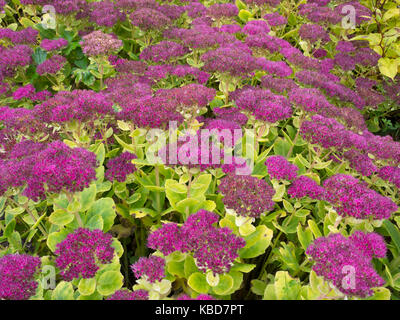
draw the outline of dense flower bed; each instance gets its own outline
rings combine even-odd
[[[399,109],[400,97],[396,44],[399,35],[389,33],[399,22],[399,10],[395,1],[265,0],[209,1],[109,0],[97,1],[75,0],[0,0],[0,105],[0,299],[136,300],[341,299],[400,299],[400,143],[389,136],[376,136],[371,115],[380,108]]]

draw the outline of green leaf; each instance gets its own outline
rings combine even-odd
[[[96,216],[92,216],[85,224],[85,228],[87,228],[91,230],[97,230],[95,229],[103,230],[104,223],[101,215],[94,215]]]
[[[115,204],[112,198],[101,198],[94,202],[87,214],[88,214],[87,219],[89,219],[94,216],[97,215],[101,215],[103,220],[104,225],[103,226],[103,231],[105,232],[109,231],[114,223],[114,220],[116,216],[115,209]]]
[[[191,274],[189,278],[188,279],[188,285],[195,291],[199,293],[203,293],[204,294],[208,293],[211,288],[207,282],[206,277],[204,274],[197,272],[192,274]]]
[[[220,276],[220,277],[218,285],[215,287],[213,287],[213,291],[218,295],[225,295],[229,293],[232,288],[234,284],[234,281],[232,277],[228,274],[224,274]]]
[[[185,278],[185,274],[184,267],[185,261],[170,261],[169,263],[168,261],[167,269],[170,274],[177,276],[181,278]]]
[[[108,296],[113,294],[116,291],[122,287],[123,283],[123,277],[121,273],[116,271],[105,271],[100,277],[98,281],[98,285],[97,288],[98,292],[104,296]]]
[[[391,59],[391,58],[386,57],[384,58],[380,58],[378,62],[378,66],[381,73],[386,76],[394,80],[394,78],[397,74],[398,70],[398,66],[400,65],[400,60],[399,58],[395,59]]]
[[[304,232],[300,223],[297,228],[297,235],[300,243],[303,249],[306,250],[313,240],[313,235],[311,230],[309,229],[311,228],[306,228]]]
[[[97,188],[96,189],[96,184],[92,184],[87,188],[83,190],[80,194],[80,197],[81,211],[87,211],[93,204],[96,198]]]
[[[236,263],[232,266],[231,271],[238,271],[246,273],[251,272],[256,266],[256,264],[250,264],[240,263]]]
[[[67,229],[63,229],[62,231],[50,233],[47,239],[47,245],[52,252],[54,252],[56,249],[56,245],[61,242],[65,239],[69,232]]]
[[[367,300],[390,300],[391,296],[391,293],[389,289],[382,287],[378,287],[380,288],[373,288],[374,294],[366,299]]]
[[[274,285],[275,289],[275,293],[277,300],[295,300],[299,299],[300,292],[301,288],[300,282],[296,279],[297,280],[292,279],[287,271],[278,271],[275,276],[275,281]]]
[[[74,300],[74,292],[72,284],[68,282],[62,281],[57,285],[57,286],[52,293],[51,298],[53,300]]]
[[[165,189],[166,195],[172,206],[174,206],[177,202],[181,201],[186,198],[187,194],[187,189],[186,185],[178,183],[177,181],[171,179],[167,179],[165,183]]]
[[[383,225],[386,229],[390,235],[393,241],[399,252],[400,252],[400,232],[393,223],[388,220],[384,220],[386,221],[383,221]]]
[[[39,47],[37,48],[36,48],[34,53],[33,53],[32,57],[35,63],[38,65],[42,63],[46,60],[47,54],[48,53]]]
[[[105,148],[103,143],[101,143],[98,147],[95,153],[96,154],[96,158],[100,166],[103,165],[105,158]]]
[[[191,185],[190,194],[192,198],[203,197],[207,190],[212,180],[212,175],[210,174],[203,174],[198,177],[193,181]]]
[[[192,256],[188,256],[185,260],[184,264],[184,268],[185,278],[188,278],[190,275],[199,271]]]
[[[95,278],[92,278],[88,279],[81,279],[78,285],[78,290],[81,295],[88,296],[94,293],[96,288],[96,280]]]
[[[252,16],[252,14],[248,11],[243,9],[241,10],[240,10],[238,15],[240,19],[244,22],[250,21],[249,20]]]
[[[115,249],[115,251],[116,255],[120,258],[123,255],[124,251],[123,247],[119,240],[115,238],[113,238],[113,241],[111,246]]]
[[[315,238],[323,237],[322,236],[322,234],[317,225],[313,220],[308,220],[308,224],[312,232],[313,233]]]
[[[259,225],[261,226],[257,226],[256,231],[252,234],[244,238],[246,241],[246,246],[239,251],[239,256],[242,258],[254,258],[264,253],[266,249],[270,244],[273,236],[273,231],[264,225]]]
[[[63,209],[58,209],[54,211],[53,211],[49,218],[49,221],[53,224],[59,226],[63,226],[68,224],[74,220],[74,215],[68,212]]]
[[[290,148],[291,148],[290,143],[280,137],[278,138],[277,138],[274,144],[274,151],[276,155],[286,156],[289,152]]]
[[[261,296],[263,296],[266,288],[266,283],[263,281],[256,279],[252,280],[251,281],[251,291],[255,294]]]
[[[15,231],[14,230],[8,238],[8,241],[11,247],[16,251],[18,251],[22,249],[22,246],[21,237],[19,233],[20,232]]]

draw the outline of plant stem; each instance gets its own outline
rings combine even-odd
[[[156,191],[156,200],[157,210],[159,214],[161,211],[161,205],[160,192],[158,191]],[[155,166],[155,170],[156,186],[159,187],[160,187],[160,179],[159,168],[157,164]]]
[[[36,219],[36,218],[31,211],[28,206],[28,205],[27,203],[24,207],[25,209],[28,213],[35,223],[36,223],[38,219]],[[38,227],[44,236],[47,237],[48,235],[46,231],[44,229],[40,223],[39,222]]]

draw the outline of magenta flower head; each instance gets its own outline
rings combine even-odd
[[[400,189],[400,167],[383,166],[379,171],[378,176],[385,180],[386,180],[392,183],[398,188]]]
[[[215,298],[209,295],[205,294],[201,294],[196,297],[198,298],[192,298],[189,296],[185,294],[184,294],[177,298],[177,300],[216,300]]]
[[[168,223],[163,225],[160,229],[154,231],[148,236],[147,245],[148,247],[153,249],[158,250],[164,254],[164,255],[168,255],[176,251],[182,251],[184,244],[184,239],[182,239],[180,229],[178,225],[174,223]]]
[[[324,43],[330,40],[329,36],[327,32],[322,26],[315,24],[302,24],[299,30],[299,34],[302,39],[304,39],[308,40],[312,43],[314,43],[320,40]]]
[[[236,5],[229,3],[216,3],[207,8],[206,15],[213,18],[217,20],[224,18],[230,18],[234,17],[238,15],[239,11]]]
[[[205,272],[211,269],[215,274],[229,272],[234,260],[238,257],[238,251],[246,245],[244,239],[235,236],[229,228],[218,228],[214,226],[218,221],[218,216],[214,213],[204,210],[203,210],[189,216],[186,222],[180,227],[174,223],[170,223],[165,225],[160,229],[150,234],[148,241],[148,247],[159,250],[165,254],[169,254],[175,251],[190,252],[196,260],[196,263],[200,270]]]
[[[247,22],[245,26],[242,28],[242,32],[248,35],[259,35],[261,36],[269,33],[270,31],[270,29],[266,21],[260,20],[252,20],[248,22]]]
[[[132,291],[125,289],[120,289],[122,290],[117,290],[113,295],[107,298],[107,300],[148,300],[149,298],[148,292],[145,290],[140,289],[138,290]]]
[[[107,169],[105,173],[106,178],[111,181],[115,180],[119,182],[125,182],[127,175],[128,175],[136,171],[136,168],[134,164],[132,164],[132,160],[137,158],[137,156],[129,152],[123,152],[122,154],[112,159],[107,162]]]
[[[131,265],[131,268],[134,274],[137,279],[142,278],[147,280],[152,283],[162,280],[165,276],[165,259],[157,256],[151,256],[147,258],[145,257],[138,258],[140,259],[137,262]]]
[[[255,60],[250,49],[245,50],[245,48],[232,44],[213,50],[209,51],[205,53],[201,56],[201,59],[205,64],[203,68],[206,72],[218,72],[222,74],[228,74],[235,77],[239,76],[243,76],[248,74],[257,69],[257,65]]]
[[[99,264],[110,264],[114,256],[114,249],[112,246],[112,235],[97,229],[92,231],[85,228],[78,228],[72,233],[68,234],[66,238],[60,243],[56,245],[56,249],[55,253],[57,257],[55,261],[56,266],[60,269],[60,273],[64,280],[69,281],[82,277],[83,279],[93,278],[99,269]]]
[[[332,282],[340,291],[347,295],[354,296],[365,297],[373,294],[372,288],[382,286],[385,282],[375,271],[371,262],[372,258],[381,258],[385,256],[386,252],[386,246],[381,236],[374,233],[364,233],[360,231],[356,231],[352,236],[346,238],[340,233],[318,238],[309,246],[306,252],[316,263],[313,268],[317,275],[322,276],[327,280]]]
[[[298,198],[308,197],[315,200],[325,200],[326,190],[322,187],[317,184],[314,180],[306,176],[300,176],[294,180],[292,184],[288,189],[287,192],[291,197]]]
[[[176,121],[179,123],[183,121],[183,117],[176,109],[176,102],[165,97],[161,96],[151,97],[153,96],[144,96],[136,100],[119,112],[117,116],[119,119],[131,121],[139,128],[164,128],[168,126],[170,121]]]
[[[95,23],[100,26],[112,27],[120,21],[124,21],[126,19],[126,15],[120,10],[116,6],[113,2],[109,1],[101,1],[99,2],[91,2],[89,5],[91,11],[90,14],[89,20]]]
[[[267,167],[270,177],[279,180],[285,179],[288,180],[292,180],[296,178],[297,176],[297,171],[300,169],[295,165],[291,164],[285,157],[278,155],[276,156],[272,156],[267,159],[265,163]]]
[[[19,31],[15,31],[9,28],[1,28],[0,31],[0,39],[7,38],[14,44],[35,44],[37,40],[37,37],[39,32],[31,27],[26,28]],[[1,3],[0,6],[1,8]]]
[[[195,246],[193,256],[196,260],[199,270],[206,272],[210,270],[215,274],[221,274],[229,272],[235,259],[239,256],[238,251],[244,247],[246,243],[244,239],[235,236],[229,228],[211,228],[197,238],[197,245]]]
[[[366,219],[370,217],[377,219],[388,219],[393,212],[397,211],[398,207],[389,197],[385,197],[373,190],[368,188],[367,184],[349,175],[341,174],[337,174],[324,181],[324,186],[327,191],[327,200],[333,204],[339,215],[346,216],[351,216],[360,219]]]
[[[144,48],[140,55],[140,59],[147,60],[155,62],[166,62],[183,56],[189,52],[189,49],[175,42],[171,41],[162,41],[155,45]]]
[[[149,8],[141,8],[133,12],[130,16],[131,23],[135,26],[139,27],[142,31],[157,30],[164,29],[172,23],[171,19],[159,11]]]
[[[38,286],[38,282],[35,280],[35,276],[41,264],[40,258],[24,254],[9,254],[0,258],[0,300],[27,300],[34,295]]]
[[[36,70],[39,75],[51,74],[55,74],[62,69],[67,60],[66,58],[60,55],[53,55],[52,57],[46,60],[42,63],[38,65]]]
[[[95,169],[97,165],[96,155],[82,148],[71,148],[59,141],[54,141],[36,156],[35,162],[31,170],[30,176],[26,177],[27,186],[24,191],[23,194],[29,198],[35,200],[45,197],[45,192],[54,193],[59,193],[65,190],[71,192],[79,192],[88,187],[90,183],[96,179],[96,174]]]
[[[68,41],[67,40],[63,38],[59,38],[59,39],[52,40],[48,39],[43,39],[40,45],[42,49],[46,50],[47,51],[52,51],[59,50],[67,46],[68,45]]]
[[[237,214],[247,217],[259,218],[261,214],[271,211],[275,203],[271,200],[275,193],[274,189],[268,184],[265,180],[250,176],[228,174],[228,175],[223,178],[219,187],[219,191],[224,195],[223,202],[227,208],[235,210]]]
[[[13,94],[14,101],[15,100],[20,100],[24,98],[30,98],[34,95],[36,91],[33,85],[32,84],[28,84],[28,85],[18,88]]]
[[[87,35],[82,37],[83,41],[81,43],[82,49],[85,54],[89,56],[109,55],[114,52],[119,50],[122,46],[122,41],[110,34],[106,34],[99,30],[97,30]]]

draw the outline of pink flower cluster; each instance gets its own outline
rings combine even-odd
[[[217,274],[229,272],[234,260],[238,257],[238,250],[245,246],[245,240],[234,235],[229,228],[217,228],[213,226],[218,220],[218,215],[204,210],[201,210],[195,214],[190,215],[186,222],[180,228],[177,224],[171,223],[165,225],[161,228],[151,233],[148,238],[148,247],[161,251],[165,256],[175,251],[187,252],[191,252],[196,260],[198,268],[204,272],[210,270]]]
[[[74,279],[85,278],[83,279],[93,278],[99,269],[99,264],[104,264],[111,263],[114,256],[114,249],[112,246],[112,238],[111,234],[105,233],[97,229],[92,231],[84,228],[78,228],[72,233],[68,234],[66,238],[60,243],[56,245],[56,249],[55,253],[57,257],[55,260],[56,267],[60,269],[60,273],[64,280],[69,281]]]
[[[332,234],[326,237],[317,238],[308,248],[306,252],[316,263],[313,268],[317,275],[322,276],[327,280],[332,282],[338,289],[346,295],[364,297],[371,295],[373,293],[372,288],[382,286],[385,282],[375,271],[371,262],[372,258],[384,258],[386,254],[386,246],[383,237],[375,233],[364,233],[361,231],[357,231],[347,238],[340,234]]]
[[[38,283],[35,279],[35,277],[41,264],[40,258],[24,254],[8,254],[0,258],[0,300],[28,300],[31,296],[35,295]]]
[[[145,257],[138,258],[140,259],[137,262],[131,265],[131,268],[137,279],[142,278],[147,280],[152,283],[162,280],[165,276],[165,259],[157,256],[151,256],[147,258]]]
[[[275,204],[272,199],[275,193],[275,191],[265,180],[250,176],[240,176],[229,174],[221,180],[221,184],[219,186],[219,190],[224,196],[223,201],[226,207],[227,208],[235,210],[236,213],[242,216],[255,218],[259,218],[261,214],[271,211]]]

